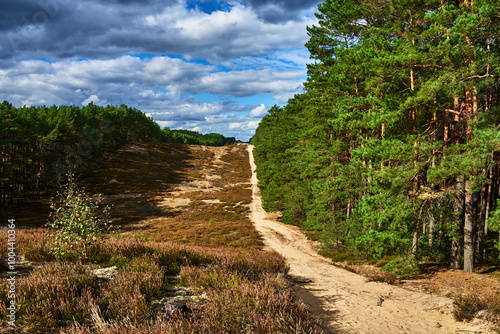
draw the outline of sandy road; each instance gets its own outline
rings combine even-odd
[[[295,288],[295,292],[309,305],[312,312],[320,321],[325,332],[335,333],[492,333],[484,323],[467,324],[456,322],[452,315],[452,299],[410,291],[384,283],[374,282],[367,282],[366,278],[331,265],[328,260],[315,252],[310,241],[294,226],[285,225],[268,218],[262,207],[260,193],[258,189],[253,156],[253,146],[249,144],[248,148],[252,173],[253,200],[251,206],[252,216],[256,229],[263,235],[267,247],[275,250],[285,257],[290,267],[290,275],[300,281],[309,282]],[[384,298],[382,305],[378,307],[377,302],[380,297]]]

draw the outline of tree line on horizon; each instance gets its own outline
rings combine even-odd
[[[497,0],[360,1],[354,0],[328,0],[318,5],[318,24],[308,28],[309,40],[306,44],[313,62],[308,65],[308,77],[303,93],[295,96],[284,107],[274,106],[263,119],[251,141],[255,146],[258,177],[266,211],[282,211],[282,221],[322,232],[323,245],[330,249],[377,259],[387,256],[411,256],[421,260],[436,261],[474,272],[475,263],[498,259],[500,210],[497,204],[500,188],[500,4]]]
[[[101,107],[91,103],[83,107],[73,106],[37,106],[17,108],[5,100],[0,106],[0,209],[14,205],[27,196],[39,197],[41,192],[59,181],[68,173],[88,173],[96,168],[100,158],[106,153],[113,152],[126,145],[134,143],[158,142],[218,146],[235,143],[235,138],[227,138],[219,134],[200,134],[194,131],[163,129],[149,117],[139,110],[125,105]]]

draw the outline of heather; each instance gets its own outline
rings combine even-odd
[[[45,252],[46,259],[33,255],[40,246],[47,244],[53,235],[45,229],[19,230],[19,238],[25,242],[20,255],[34,261],[33,270],[18,280],[18,323],[26,330],[35,332],[64,330],[70,333],[168,332],[175,333],[205,332],[210,333],[240,333],[244,332],[267,333],[309,332],[315,327],[303,303],[294,299],[284,277],[288,268],[283,259],[276,253],[253,249],[215,248],[177,244],[172,242],[142,242],[134,238],[109,238],[90,254],[86,262],[54,261],[51,253]],[[169,301],[167,288],[172,282],[189,292],[189,297],[180,303],[190,312],[167,312],[168,305],[180,305]],[[107,268],[113,264],[117,268],[113,277],[104,278],[96,276],[94,269]],[[0,290],[0,310],[5,316],[7,299],[6,284],[2,284]]]
[[[24,330],[33,332],[108,333],[313,333],[318,331],[304,304],[293,297],[286,277],[288,266],[279,254],[263,250],[263,242],[249,218],[251,196],[249,159],[246,146],[211,147],[158,143],[127,146],[107,155],[92,177],[73,179],[73,188],[61,187],[59,196],[54,195],[51,216],[49,201],[43,202],[48,210],[38,210],[38,203],[28,203],[31,210],[7,211],[17,219],[18,291],[16,324]],[[0,282],[0,312],[4,318],[7,301],[6,282]],[[39,221],[53,222],[42,229],[37,222],[27,229],[20,224]],[[6,231],[0,230],[1,241],[7,237]],[[3,241],[0,245],[1,256],[6,252]],[[99,227],[109,223],[111,229]],[[85,242],[90,234],[92,240]]]

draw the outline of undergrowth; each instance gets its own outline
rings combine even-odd
[[[18,253],[32,265],[19,276],[18,314],[17,325],[24,330],[34,332],[85,333],[313,333],[320,332],[303,303],[293,297],[285,278],[288,267],[279,253],[263,251],[263,243],[248,217],[251,196],[250,171],[246,146],[234,146],[224,149],[220,164],[213,165],[213,152],[203,148],[169,144],[144,144],[141,156],[127,149],[110,156],[95,178],[81,181],[90,193],[104,193],[105,205],[114,206],[110,213],[121,228],[106,236],[102,243],[89,247],[84,257],[72,251],[56,258],[49,250],[54,238],[54,231],[41,229],[17,229]],[[163,207],[157,210],[158,204],[179,184],[192,182],[202,177],[205,169],[211,169],[220,179],[214,178],[212,186],[218,190],[194,189],[181,195],[191,200],[190,204],[174,210]],[[183,304],[185,312],[169,312],[172,281],[176,288],[188,290],[188,297],[174,305]],[[0,320],[5,318],[8,299],[5,278],[0,278]],[[112,277],[97,277],[95,270],[116,266]],[[150,218],[151,223],[141,227],[140,231],[131,231],[130,224],[134,224]],[[5,242],[0,242],[0,256],[6,255]],[[7,237],[5,231],[0,231],[0,241]]]
[[[133,238],[116,238],[106,240],[99,248],[89,255],[87,262],[49,262],[53,259],[51,253],[46,253],[46,258],[34,257],[40,262],[31,274],[19,279],[18,311],[18,322],[24,329],[36,332],[62,330],[68,333],[92,333],[97,331],[107,333],[138,333],[147,328],[147,332],[186,333],[200,332],[211,333],[273,333],[304,332],[315,332],[316,328],[303,303],[293,298],[284,277],[288,269],[283,258],[276,253],[253,249],[215,248],[182,245],[171,243],[141,242]],[[164,298],[168,277],[179,273],[179,282],[198,294],[205,294],[209,297],[205,302],[187,301],[187,305],[193,312],[188,316],[176,314],[173,318],[166,317],[160,310],[152,308],[152,301]],[[20,230],[19,234],[26,242],[22,250],[29,254],[53,237],[45,229],[35,230]],[[102,279],[93,274],[93,269],[116,264],[118,258],[122,264],[114,279]],[[0,287],[0,310],[5,316],[7,302],[6,283]],[[26,238],[26,234],[33,237],[38,232],[38,238]]]
[[[461,294],[454,298],[453,304],[454,306],[453,315],[457,321],[470,321],[475,318],[479,317],[494,323],[496,324],[498,330],[500,330],[500,296],[496,295],[486,296],[487,297],[474,294]]]

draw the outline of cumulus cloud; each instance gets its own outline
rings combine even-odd
[[[0,58],[11,58],[23,53],[42,55],[46,57],[61,58],[79,57],[94,58],[110,58],[126,53],[181,54],[195,58],[228,59],[248,55],[263,55],[273,50],[302,46],[306,40],[305,24],[313,23],[312,19],[303,18],[299,21],[277,22],[263,21],[251,6],[235,3],[225,11],[218,10],[208,13],[195,9],[188,9],[184,1],[166,3],[152,0],[148,6],[141,5],[136,1],[99,2],[92,0],[73,2],[66,0],[29,0],[24,8],[12,0],[7,0],[7,4],[2,6],[2,15],[8,23],[0,26],[6,32],[0,38],[0,44],[10,46],[0,50]],[[259,9],[264,5],[259,3]]]
[[[86,106],[87,105],[92,102],[93,103],[96,105],[106,105],[107,101],[105,100],[100,100],[98,96],[94,94],[93,94],[82,102],[82,105]]]
[[[251,110],[250,114],[249,112],[249,117],[255,118],[259,118],[264,116],[267,112],[268,108],[263,104],[261,104],[261,105]]]
[[[28,105],[96,104],[129,105],[144,111],[161,125],[175,128],[198,129],[202,132],[217,132],[243,139],[250,137],[268,108],[276,103],[283,104],[295,94],[302,92],[308,54],[303,45],[307,40],[306,25],[316,24],[312,12],[318,1],[280,0],[276,1],[260,0],[235,1],[203,0],[199,1],[183,0],[83,0],[77,2],[66,0],[3,0],[0,15],[0,100],[7,100],[17,106]]]

